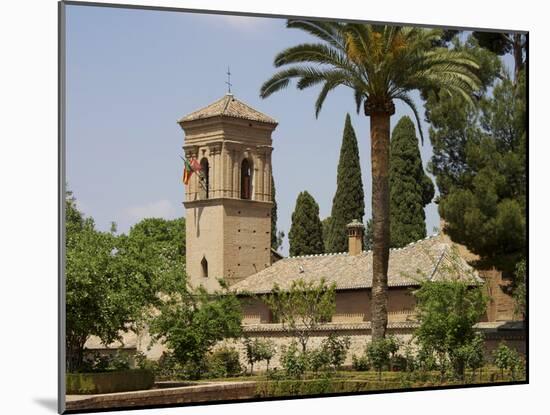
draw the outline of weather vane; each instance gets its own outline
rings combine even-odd
[[[232,85],[230,81],[231,72],[230,71],[230,67],[228,66],[227,74],[228,78],[229,79],[225,82],[228,86],[228,94],[231,94],[231,87]]]

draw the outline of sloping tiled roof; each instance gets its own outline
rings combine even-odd
[[[254,121],[271,124],[277,124],[276,120],[258,111],[241,101],[237,99],[231,94],[226,94],[226,95],[209,105],[203,108],[193,112],[181,118],[178,122],[184,122],[215,117],[228,117],[244,119]]]
[[[271,266],[232,285],[231,289],[236,292],[249,292],[258,294],[270,292],[276,282],[282,289],[289,288],[293,280],[318,281],[323,277],[328,284],[336,283],[337,289],[356,289],[372,287],[372,251],[365,251],[360,254],[353,256],[346,253],[315,255],[285,258],[275,263]],[[432,280],[460,279],[474,283],[482,281],[472,267],[454,251],[450,243],[438,235],[433,235],[402,248],[390,250],[388,276],[388,283],[389,287],[411,286],[418,285],[418,278],[428,278]]]

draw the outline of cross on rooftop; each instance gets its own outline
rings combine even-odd
[[[231,94],[231,87],[232,85],[230,81],[231,72],[230,71],[230,67],[228,66],[227,74],[228,78],[229,79],[225,82],[228,86],[228,94]]]

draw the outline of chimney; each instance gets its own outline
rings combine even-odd
[[[364,225],[355,218],[352,222],[346,225],[348,236],[348,247],[349,255],[359,255],[362,251],[363,234],[364,230]]]

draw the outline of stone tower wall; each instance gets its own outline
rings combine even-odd
[[[193,174],[185,192],[185,202],[187,222],[186,239],[186,265],[191,284],[195,286],[201,285],[212,291],[219,287],[217,279],[224,278],[230,285],[269,266],[271,262],[271,214],[272,200],[271,177],[271,133],[276,126],[242,119],[220,118],[196,120],[181,126],[185,129],[185,157],[199,161],[206,159],[209,167],[208,180],[208,198],[197,174]],[[251,173],[251,190],[250,199],[242,199],[241,177],[243,160],[247,159]],[[208,261],[208,277],[204,277],[202,258]]]

